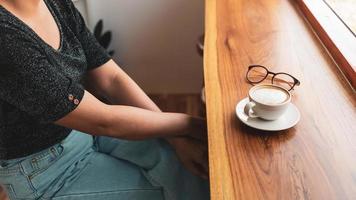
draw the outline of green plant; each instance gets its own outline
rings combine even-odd
[[[116,52],[114,50],[110,50],[109,52],[108,48],[112,39],[112,33],[111,31],[107,31],[103,33],[103,21],[102,19],[98,21],[98,22],[95,26],[94,31],[94,35],[97,40],[100,44],[100,45],[106,49],[111,56]]]

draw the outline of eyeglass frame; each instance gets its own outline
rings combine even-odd
[[[246,80],[251,84],[257,84],[263,82],[268,76],[268,75],[272,74],[272,81],[271,79],[272,84],[274,84],[273,82],[276,75],[282,74],[290,76],[293,80],[294,82],[293,86],[287,91],[289,91],[293,90],[295,86],[299,86],[300,85],[300,81],[296,78],[290,74],[284,72],[280,72],[276,73],[268,70],[267,67],[260,65],[249,65],[248,70],[246,73]],[[252,81],[248,79],[248,74],[253,67],[260,67],[264,68],[267,72],[265,76],[262,80],[255,82]]]

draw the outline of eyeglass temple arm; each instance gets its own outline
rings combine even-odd
[[[279,78],[275,78],[274,80],[275,80],[287,83],[294,84],[294,82],[289,82]],[[254,71],[258,73],[259,73],[261,77],[265,77],[264,73],[258,71]]]

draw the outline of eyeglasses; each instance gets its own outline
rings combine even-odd
[[[256,84],[260,83],[265,80],[268,77],[269,73],[273,75],[271,80],[272,84],[280,86],[288,90],[289,91],[293,90],[295,86],[299,86],[300,85],[300,81],[291,75],[287,73],[282,72],[276,73],[269,71],[265,66],[257,65],[250,65],[246,74],[246,78],[248,82],[252,84]]]

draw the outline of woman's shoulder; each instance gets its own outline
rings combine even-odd
[[[12,44],[15,42],[23,42],[21,41],[33,42],[34,40],[28,32],[25,26],[17,20],[7,16],[3,18],[3,16],[0,12],[0,44],[2,48],[3,48]]]
[[[20,28],[20,23],[19,25],[17,21],[12,14],[3,7],[0,4],[0,32],[6,32],[11,30],[15,30],[19,28]]]
[[[74,3],[71,1],[73,0],[46,0],[54,9],[58,11],[59,19],[63,21],[72,29],[75,29],[78,24],[77,17],[77,12]]]
[[[46,0],[44,1],[51,2],[52,2],[58,5],[68,8],[73,4],[72,0]]]
[[[74,4],[72,1],[73,0],[46,0],[51,3],[59,9],[62,14],[69,15],[69,16],[73,14]]]
[[[0,6],[0,39],[8,39],[8,37],[15,37],[21,35],[21,37],[28,37],[28,34],[26,34],[26,30],[27,32],[25,25],[17,18],[7,10],[4,7]]]
[[[36,40],[26,29],[23,24],[22,24],[18,21],[10,17],[11,18],[5,18],[9,20],[4,20],[2,15],[0,14],[1,18],[0,23],[0,63],[2,63],[3,62],[5,58],[9,60],[8,55],[17,53],[19,51],[24,51],[26,48],[26,51],[30,51],[30,49],[39,49],[40,47],[36,41]]]

